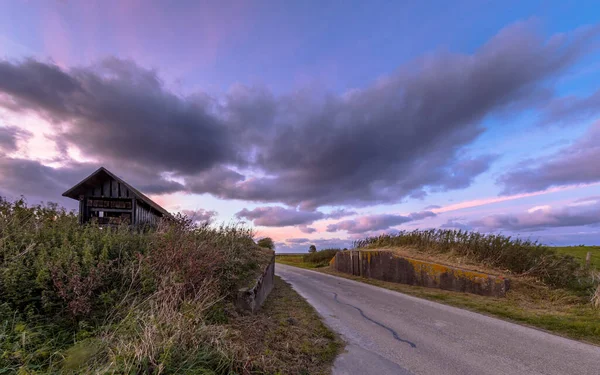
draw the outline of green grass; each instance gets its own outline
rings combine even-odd
[[[584,266],[587,253],[591,251],[591,267],[600,270],[600,246],[567,246],[565,247],[553,247],[553,249],[560,253],[573,256]]]
[[[292,254],[276,254],[276,262],[278,263],[309,269],[313,269],[323,267],[326,265],[316,263],[304,262],[304,255]]]

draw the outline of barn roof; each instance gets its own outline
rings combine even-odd
[[[132,193],[136,196],[136,198],[144,202],[159,212],[168,217],[172,216],[169,212],[148,197],[116,175],[109,171],[103,167],[100,168],[71,188],[62,194],[63,196],[78,200],[80,195],[83,195],[88,189],[96,186],[107,177],[110,177],[122,184]]]

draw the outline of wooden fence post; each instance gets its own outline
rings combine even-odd
[[[586,268],[588,268],[589,269],[591,265],[591,252],[587,252],[586,257]]]

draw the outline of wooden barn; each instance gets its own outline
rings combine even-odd
[[[155,225],[163,217],[172,217],[166,210],[136,189],[103,167],[101,167],[89,176],[67,191],[62,195],[79,201],[79,219],[82,224],[93,220],[103,225],[118,225],[123,223],[137,225]]]

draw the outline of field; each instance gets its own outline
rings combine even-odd
[[[407,245],[412,239],[378,238],[367,241],[367,248],[379,248],[393,251],[406,256],[502,275],[511,278],[511,287],[505,298],[495,298],[442,290],[386,282],[353,276],[337,272],[329,267],[316,267],[301,255],[277,255],[276,262],[313,270],[359,281],[411,295],[470,310],[538,328],[569,337],[600,345],[600,310],[594,307],[591,302],[594,286],[586,271],[578,268],[585,261],[585,255],[590,248],[573,247],[556,249],[560,254],[555,257],[553,249],[547,250],[534,244],[530,246],[504,244],[507,254],[517,249],[524,252],[533,249],[538,255],[542,265],[536,265],[533,255],[526,254],[534,270],[544,270],[543,266],[548,265],[549,274],[573,270],[571,274],[548,277],[539,271],[539,276],[526,270],[522,272],[510,271],[508,262],[513,258],[509,257],[503,267],[493,266],[488,262],[482,261],[478,254],[470,254],[463,249],[458,251],[446,251],[443,247],[422,248]],[[574,267],[568,258],[562,258],[562,254],[575,256],[578,267]],[[562,259],[566,259],[567,265],[561,264]],[[493,262],[500,262],[496,256]],[[598,260],[593,255],[591,260]]]
[[[278,279],[261,312],[253,314],[236,311],[233,301],[239,287],[247,285],[261,272],[272,257],[273,251],[256,246],[250,229],[237,226],[197,226],[185,217],[178,217],[175,222],[163,222],[153,230],[139,231],[128,227],[104,228],[92,225],[80,226],[75,215],[55,206],[28,206],[24,201],[10,202],[0,200],[0,373],[13,374],[94,373],[129,374],[227,374],[328,373],[331,362],[342,344],[320,321],[315,311],[285,283]]]
[[[566,247],[553,247],[553,249],[560,253],[570,255],[574,257],[581,262],[582,265],[585,265],[585,261],[587,253],[590,252],[591,254],[591,266],[596,269],[600,270],[600,246],[568,246]]]

